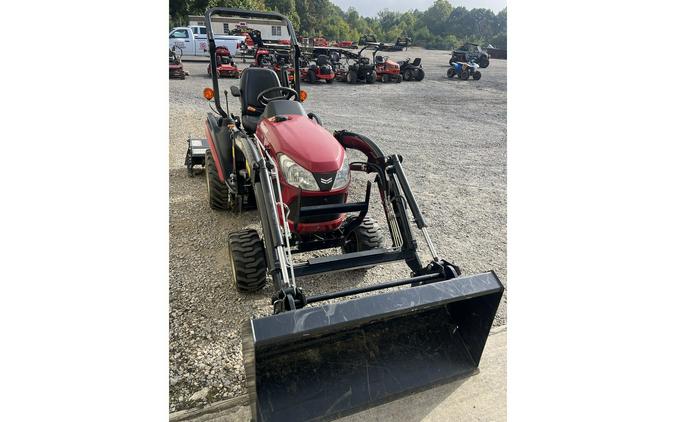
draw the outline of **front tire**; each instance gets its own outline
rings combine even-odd
[[[459,76],[461,80],[468,80],[469,76],[469,71],[465,69],[466,70],[462,70]]]
[[[404,71],[403,78],[406,81],[411,81],[413,78],[413,74],[411,69],[407,69]]]
[[[220,181],[213,156],[209,148],[205,154],[206,179],[208,200],[210,208],[216,210],[227,210],[231,208],[229,205],[229,199],[230,193],[226,184]]]
[[[386,83],[390,82],[390,76],[387,74],[383,74],[381,77],[381,81],[384,83]]]
[[[455,73],[455,71],[453,67],[452,67],[448,69],[447,73],[447,77],[450,79],[452,79],[454,77]]]
[[[366,83],[371,84],[375,82],[376,78],[376,77],[375,73],[370,73],[366,75]]]
[[[383,247],[384,241],[384,235],[382,230],[378,223],[373,218],[366,216],[360,225],[353,230],[345,237],[345,241],[342,247],[342,253],[349,253],[369,250]],[[357,218],[355,217],[348,217],[348,222],[350,218]]]
[[[308,72],[308,82],[311,84],[315,84],[317,81],[317,77],[313,70],[310,69]]]
[[[230,233],[228,240],[230,263],[234,286],[241,292],[254,292],[263,288],[266,282],[266,274],[267,268],[265,258],[264,245],[255,229],[247,229]]]
[[[479,71],[475,71],[473,75],[473,79],[475,80],[479,80],[481,77],[481,72]]]

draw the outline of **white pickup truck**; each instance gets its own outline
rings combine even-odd
[[[208,56],[208,43],[205,26],[190,26],[188,27],[177,27],[172,29],[169,34],[169,49],[171,49],[174,45],[182,49],[183,57],[198,56]],[[239,46],[245,42],[245,36],[225,35],[214,34],[214,38],[217,46],[226,46],[233,56],[239,51]]]

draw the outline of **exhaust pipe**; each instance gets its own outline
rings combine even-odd
[[[249,321],[244,327],[243,352],[252,417],[257,421],[309,421],[333,419],[436,385],[476,373],[504,288],[494,273],[490,272],[431,283],[347,301],[300,309]]]

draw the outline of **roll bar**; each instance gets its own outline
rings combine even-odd
[[[214,7],[206,10],[205,15],[205,22],[209,47],[210,64],[212,69],[217,69],[215,51],[216,47],[211,20],[212,15],[225,16],[234,16],[244,18],[258,18],[279,20],[286,25],[290,37],[291,47],[295,54],[293,59],[294,71],[294,76],[292,84],[294,90],[299,93],[300,91],[300,81],[299,58],[301,54],[300,48],[291,21],[285,16],[276,12],[269,12],[255,11],[232,8]],[[212,82],[214,93],[214,100],[216,108],[223,117],[227,117],[227,113],[221,107],[218,76],[218,72],[212,72]]]

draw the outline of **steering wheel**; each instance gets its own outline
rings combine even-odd
[[[257,97],[257,102],[264,106],[266,106],[270,101],[277,100],[289,100],[294,99],[298,97],[298,93],[294,89],[287,87],[271,87],[260,92]],[[279,96],[270,98],[266,97],[266,95],[274,91],[277,91],[281,93]]]

